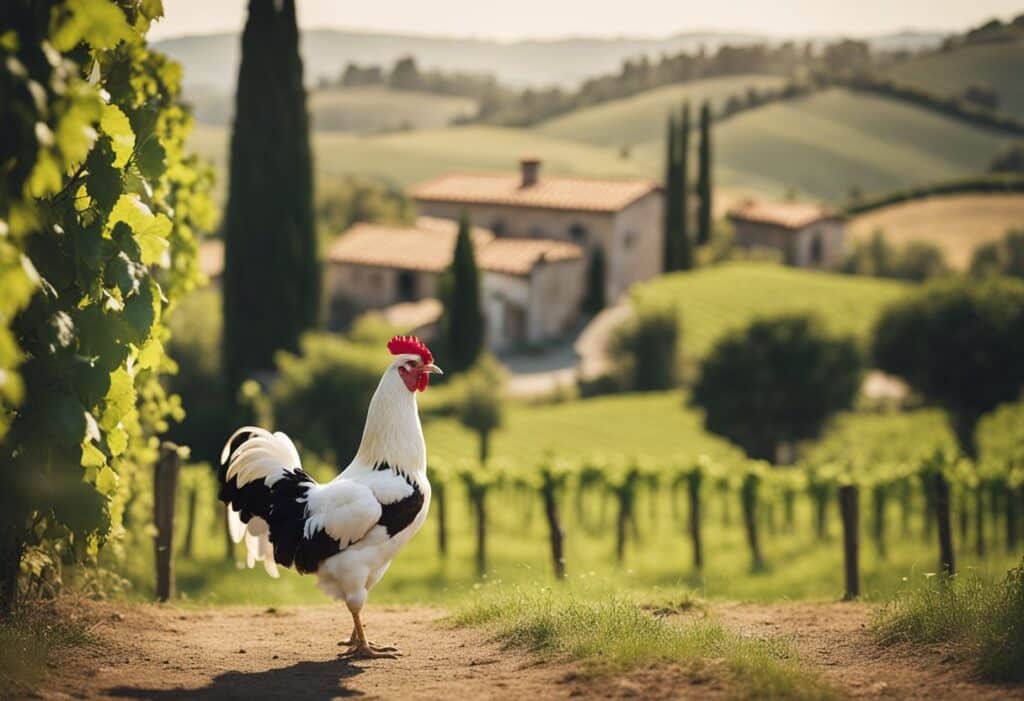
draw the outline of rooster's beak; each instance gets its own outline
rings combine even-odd
[[[441,375],[445,374],[436,364],[430,363],[431,364],[424,365],[422,369],[423,372]]]

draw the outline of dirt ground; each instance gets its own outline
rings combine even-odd
[[[369,606],[365,612],[368,635],[375,643],[397,644],[404,654],[397,660],[346,661],[338,658],[338,641],[349,636],[349,618],[341,606],[311,606],[271,609],[238,607],[187,609],[156,605],[120,606],[90,604],[78,613],[93,622],[93,633],[102,643],[74,651],[53,664],[48,679],[32,698],[50,699],[151,699],[156,701],[186,699],[252,699],[325,700],[352,697],[391,699],[553,699],[565,698],[726,699],[730,690],[714,679],[696,678],[679,669],[651,667],[614,679],[589,679],[571,662],[538,661],[528,653],[504,649],[480,631],[449,628],[442,624],[443,611],[428,608]],[[792,641],[802,658],[820,669],[848,697],[875,699],[1024,699],[1024,688],[1009,688],[977,683],[963,665],[949,661],[941,649],[878,648],[866,630],[870,608],[854,604],[787,604],[761,605],[725,603],[713,605],[710,613],[734,630],[761,637],[780,636]]]

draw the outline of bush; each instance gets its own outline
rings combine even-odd
[[[983,244],[977,247],[973,253],[970,268],[971,276],[980,277],[986,277],[996,275],[1005,275],[1024,278],[1024,229],[1009,230],[1000,241]]]
[[[699,378],[692,393],[692,402],[705,410],[705,428],[739,445],[751,458],[774,461],[781,446],[819,437],[831,415],[851,406],[858,393],[862,368],[861,354],[852,338],[830,338],[819,319],[806,315],[792,315],[754,321],[746,328],[728,334],[718,342],[699,367]]]
[[[167,346],[168,353],[177,365],[177,372],[164,380],[168,390],[179,395],[186,413],[182,422],[171,425],[166,435],[167,439],[191,447],[193,459],[217,464],[222,444],[232,429],[226,409],[227,405],[221,366],[221,337],[223,324],[220,294],[218,290],[208,288],[193,293],[181,301],[166,320],[171,332],[171,338]]]
[[[875,328],[872,353],[876,366],[885,371],[902,377],[916,392],[947,411],[961,450],[973,458],[976,452],[974,432],[978,419],[1001,403],[1016,399],[1024,385],[1024,357],[1019,350],[1024,347],[1024,283],[1006,278],[997,278],[980,282],[961,280],[932,283],[915,296],[896,302],[883,312]]]
[[[930,278],[948,275],[951,272],[943,251],[938,245],[925,241],[912,241],[901,249],[897,249],[887,242],[882,231],[876,231],[868,242],[858,242],[855,247],[840,266],[840,270],[844,273],[915,281],[919,282]]]
[[[457,382],[455,406],[457,416],[462,425],[478,434],[480,443],[479,455],[481,464],[486,463],[489,456],[489,438],[492,431],[500,427],[503,421],[502,396],[504,381],[504,369],[492,355],[485,353],[480,356],[475,365],[458,378]]]
[[[311,333],[303,336],[300,342],[300,355],[280,351],[276,357],[279,377],[271,393],[276,428],[289,434],[307,449],[317,452],[342,467],[354,456],[360,442],[370,400],[384,370],[381,349],[378,345],[365,345],[327,334]]]
[[[1017,682],[1024,680],[1024,560],[999,582],[989,583],[973,572],[962,574],[951,580],[930,577],[923,585],[902,594],[877,614],[873,626],[876,637],[884,644],[905,642],[920,643],[950,642],[961,656],[971,659],[980,673],[987,679],[994,681]]]
[[[636,309],[635,316],[617,329],[612,338],[610,351],[622,366],[622,377],[628,378],[628,388],[637,391],[648,391],[672,388],[677,384],[680,363],[679,338],[681,331],[678,320],[678,314],[674,305],[651,305]]]

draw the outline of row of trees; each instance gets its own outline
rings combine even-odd
[[[665,273],[691,269],[695,264],[694,245],[706,245],[711,239],[712,216],[711,110],[708,101],[701,105],[699,121],[699,143],[697,179],[695,194],[697,200],[696,235],[690,232],[691,217],[690,212],[691,196],[689,160],[689,143],[691,128],[689,103],[684,103],[678,122],[674,113],[670,114],[667,121],[664,194],[663,249],[663,262]]]

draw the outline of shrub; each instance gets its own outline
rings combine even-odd
[[[461,423],[478,434],[480,447],[479,454],[481,464],[486,463],[489,456],[489,438],[492,431],[501,426],[503,420],[502,401],[502,394],[504,383],[504,369],[491,354],[483,353],[474,366],[459,378],[455,403],[456,413]]]
[[[875,232],[868,242],[858,242],[839,267],[843,273],[916,281],[920,282],[930,278],[948,275],[950,270],[943,251],[938,245],[924,241],[912,241],[901,249],[894,248],[885,238],[881,230]]]
[[[380,348],[325,334],[312,333],[301,337],[299,355],[280,351],[276,357],[279,377],[271,393],[271,397],[276,427],[292,436],[306,448],[322,454],[343,467],[354,455],[360,442],[369,402],[383,372]]]
[[[635,316],[617,329],[612,338],[610,351],[623,368],[622,376],[628,378],[629,389],[640,391],[667,389],[676,385],[679,372],[679,337],[681,333],[677,312],[674,305],[650,304],[636,310]]]
[[[1024,278],[1024,229],[1015,229],[1007,232],[1001,240],[980,245],[975,250],[972,256],[970,267],[971,274],[976,277],[985,277],[995,275],[1005,275]]]
[[[186,413],[182,422],[170,426],[165,437],[181,445],[191,446],[193,459],[217,464],[220,450],[232,427],[226,411],[225,389],[221,367],[221,352],[222,316],[220,294],[216,289],[204,289],[193,293],[181,301],[166,320],[172,335],[166,349],[177,365],[177,372],[166,379],[165,383],[169,391],[179,395]]]
[[[832,415],[851,406],[858,392],[862,367],[861,353],[852,338],[830,338],[817,318],[806,315],[791,315],[755,321],[745,328],[728,334],[718,342],[700,366],[698,380],[693,390],[692,402],[705,410],[705,428],[739,445],[751,458],[774,461],[780,446],[818,437]]]
[[[872,354],[877,367],[902,378],[926,399],[942,407],[947,411],[961,450],[971,457],[976,456],[975,429],[978,419],[1001,403],[1016,399],[1024,385],[1024,355],[1019,351],[1024,345],[1024,283],[1003,277],[979,282],[963,280],[932,283],[915,296],[896,302],[883,312],[875,327]]]

